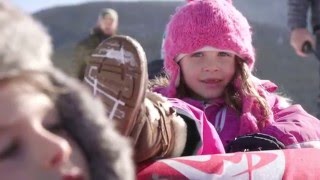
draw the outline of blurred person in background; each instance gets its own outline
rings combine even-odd
[[[92,30],[89,36],[79,42],[76,47],[75,50],[73,62],[74,66],[74,75],[78,78],[82,80],[84,77],[85,68],[94,49],[104,40],[116,34],[118,29],[118,14],[114,9],[107,8],[103,9],[102,9],[98,17],[97,24]]]

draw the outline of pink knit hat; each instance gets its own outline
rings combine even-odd
[[[217,49],[233,51],[240,57],[252,68],[255,60],[254,55],[254,49],[252,45],[251,30],[247,20],[232,4],[230,0],[194,0],[177,9],[167,26],[165,42],[164,41],[165,57],[164,65],[166,71],[170,77],[170,86],[167,90],[166,94],[170,97],[174,97],[176,94],[176,87],[179,83],[180,69],[174,58],[181,54],[189,54],[205,46],[210,46]]]
[[[164,93],[169,97],[176,97],[176,89],[180,80],[180,68],[176,61],[177,56],[183,54],[188,54],[207,46],[222,50],[231,51],[233,52],[247,63],[251,71],[255,61],[254,49],[252,45],[251,29],[247,20],[232,4],[231,0],[194,0],[177,9],[167,26],[166,32],[166,36],[164,44],[165,57],[164,64],[166,72],[169,74],[170,82],[169,87],[166,88]],[[240,118],[241,125],[239,134],[243,134],[257,132],[263,128],[264,124],[269,124],[274,121],[271,114],[265,123],[258,123],[257,119],[261,119],[263,113],[261,109],[254,98],[245,96],[241,94],[242,98],[242,114]],[[277,88],[272,82],[265,83],[256,78],[254,82],[260,95],[266,98],[267,91],[272,92]],[[235,87],[240,87],[239,79],[234,82]],[[272,88],[267,88],[263,86],[269,86]]]

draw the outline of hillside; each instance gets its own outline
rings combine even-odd
[[[97,13],[103,7],[108,7],[116,9],[119,13],[120,21],[119,34],[125,34],[136,38],[142,45],[145,49],[149,61],[160,58],[160,49],[162,36],[166,23],[176,7],[183,2],[155,2],[101,2],[89,3],[73,6],[56,7],[35,13],[34,16],[45,24],[53,38],[56,53],[53,57],[55,64],[67,72],[70,72],[71,68],[72,51],[76,42],[83,38],[89,33],[90,29],[96,22]],[[288,42],[288,31],[286,28],[286,12],[285,1],[273,0],[264,1],[262,0],[251,1],[247,0],[234,0],[234,4],[247,16],[253,28],[254,38],[254,43],[256,48],[257,60],[255,72],[258,76],[267,79],[271,79],[278,84],[281,90],[295,101],[300,103],[309,111],[314,114],[316,110],[316,100],[318,89],[319,76],[318,75],[318,61],[313,57],[302,60],[295,55]]]

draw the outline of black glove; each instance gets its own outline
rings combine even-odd
[[[258,133],[254,133],[256,134],[250,134],[237,137],[237,138],[228,144],[226,151],[227,153],[236,152],[259,151],[266,150],[272,150],[283,149],[286,147],[281,142],[276,139],[276,138],[266,134]]]

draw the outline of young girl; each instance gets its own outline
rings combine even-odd
[[[233,140],[240,136],[255,133],[262,137],[274,142],[278,148],[284,147],[289,148],[320,147],[320,124],[319,120],[310,115],[299,105],[290,105],[286,99],[276,94],[277,86],[269,81],[261,80],[253,76],[251,72],[254,67],[255,58],[252,44],[251,29],[246,19],[228,0],[193,0],[179,8],[171,18],[167,26],[164,46],[165,50],[165,70],[168,75],[168,79],[158,79],[156,85],[154,83],[151,89],[169,98],[167,100],[157,93],[145,92],[145,65],[146,61],[140,46],[128,37],[114,37],[104,42],[97,48],[87,69],[85,80],[97,94],[101,94],[111,118],[116,119],[120,130],[123,134],[133,137],[135,148],[136,161],[140,162],[151,159],[196,154],[206,154],[223,153]],[[252,149],[270,149],[267,144],[258,146]],[[243,150],[251,149],[245,146]]]
[[[131,156],[131,149],[126,139],[118,134],[115,130],[112,123],[105,118],[105,113],[102,103],[94,98],[77,82],[53,68],[50,60],[51,48],[50,38],[45,32],[43,27],[29,16],[23,14],[2,0],[0,6],[0,124],[0,179],[20,180],[40,180],[44,179],[53,180],[119,179],[134,179],[134,171]],[[117,139],[117,143],[113,143],[114,139]]]

